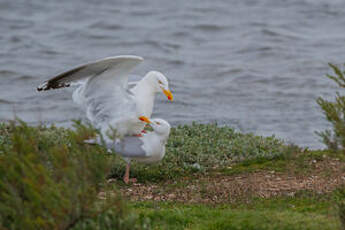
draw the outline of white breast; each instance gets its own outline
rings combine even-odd
[[[138,116],[142,116],[151,117],[153,109],[155,93],[151,86],[150,86],[148,82],[146,82],[144,78],[143,80],[136,85],[131,91],[134,95],[134,100],[136,104],[137,114]]]
[[[162,160],[165,154],[165,146],[157,135],[158,134],[152,133],[147,133],[142,139],[143,143],[144,143],[142,148],[144,149],[146,153],[146,157],[144,158],[136,158],[137,161],[145,163],[152,163],[157,162]]]

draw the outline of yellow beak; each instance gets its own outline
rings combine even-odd
[[[139,119],[140,120],[147,123],[151,123],[151,121],[145,116],[140,116]]]
[[[168,100],[173,101],[173,96],[170,90],[165,90],[167,89],[162,88],[164,94],[167,96]]]

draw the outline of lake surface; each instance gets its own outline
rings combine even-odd
[[[242,131],[268,136],[273,134],[285,140],[304,146],[315,148],[323,147],[314,131],[326,129],[328,125],[315,101],[318,96],[334,98],[336,85],[324,76],[330,71],[326,63],[341,64],[345,62],[345,0],[255,0],[179,1],[144,0],[128,1],[98,1],[0,0],[0,120],[12,119],[16,116],[31,124],[45,123],[69,126],[72,119],[84,118],[84,114],[71,100],[72,88],[37,93],[36,86],[53,75],[82,63],[109,56],[128,54],[143,56],[145,60],[132,74],[143,75],[150,70],[158,70],[168,76],[175,101],[170,104],[162,94],[157,95],[154,116],[164,118],[174,125],[196,122],[208,123],[216,122],[220,125],[227,125]]]

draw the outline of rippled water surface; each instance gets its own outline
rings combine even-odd
[[[134,74],[141,75],[152,69],[162,71],[169,79],[176,100],[169,104],[162,94],[157,96],[154,115],[168,120],[173,125],[195,121],[204,122],[216,122],[234,127],[242,131],[265,135],[275,134],[283,139],[312,148],[322,147],[314,131],[326,128],[327,124],[315,101],[319,95],[332,99],[336,86],[323,76],[329,71],[327,63],[341,64],[345,62],[345,1],[339,0],[256,0],[180,1],[141,0],[131,1],[92,1],[0,0],[0,120],[12,119],[15,115],[32,124],[40,122],[55,123],[66,126],[70,125],[70,120],[85,117],[71,99],[72,88],[38,93],[35,86],[53,75],[76,65],[99,58],[122,54],[135,54],[145,57],[145,62],[135,69]]]

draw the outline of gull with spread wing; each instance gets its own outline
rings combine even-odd
[[[128,83],[128,75],[133,68],[143,61],[142,57],[130,55],[121,55],[123,56],[108,57],[103,59],[79,66],[56,76],[40,85],[37,89],[39,91],[68,87],[72,84],[79,85],[73,93],[73,100],[85,109],[87,117],[95,127],[99,129],[105,138],[107,137],[107,131],[111,128],[115,129],[120,136],[135,135],[140,135],[146,123],[151,116],[153,108],[155,94],[161,91],[166,95],[169,100],[173,101],[173,95],[169,89],[168,80],[163,74],[157,71],[149,71],[138,83]],[[135,85],[130,90],[129,85]]]

